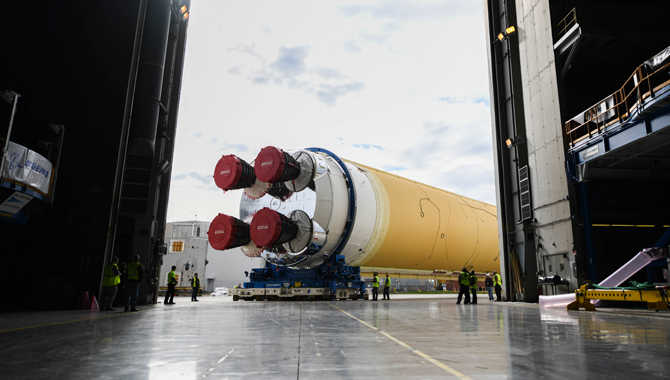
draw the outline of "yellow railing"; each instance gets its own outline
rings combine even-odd
[[[570,29],[573,25],[577,24],[577,12],[575,7],[556,25],[558,31],[556,34],[557,38],[559,38]]]
[[[622,122],[627,120],[632,112],[648,97],[654,97],[656,93],[664,87],[670,84],[667,73],[670,68],[670,62],[650,73],[644,64],[639,66],[629,77],[621,88],[593,106],[587,109],[581,114],[565,123],[565,130],[571,146],[583,139],[591,137],[595,134],[602,133],[605,129],[618,121]]]
[[[603,28],[608,30],[626,28],[626,15],[620,12],[594,11],[578,10],[574,7],[560,22],[556,24],[555,33],[555,40],[559,39],[572,28],[575,24],[586,25],[597,28]]]

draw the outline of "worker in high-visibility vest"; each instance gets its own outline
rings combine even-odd
[[[470,290],[472,293],[472,299],[471,303],[476,305],[477,301],[477,297],[478,283],[476,275],[474,269],[470,274]]]
[[[459,276],[459,293],[457,301],[458,305],[461,301],[464,294],[465,296],[465,304],[470,304],[469,284],[470,286],[470,274],[464,266]]]
[[[485,282],[485,286],[488,292],[489,300],[489,301],[493,301],[494,300],[493,295],[493,291],[494,287],[493,283],[493,279],[492,279],[490,274],[487,274],[486,277]]]
[[[386,300],[390,300],[389,292],[391,287],[391,280],[389,275],[387,272],[385,282],[385,286],[383,292],[383,299]]]
[[[176,284],[177,284],[175,272],[177,266],[171,266],[171,270],[168,274],[167,279],[167,284],[168,288],[165,295],[164,304],[167,305],[171,305],[175,304],[173,300],[175,293]]]
[[[378,299],[379,278],[377,272],[374,272],[372,293],[373,295],[373,301],[377,301]]]
[[[200,281],[198,277],[198,273],[195,273],[193,278],[191,279],[192,293],[192,302],[198,302],[197,295],[200,285]]]
[[[125,312],[131,311],[132,312],[139,311],[136,307],[140,285],[143,279],[144,271],[143,265],[139,262],[140,260],[140,256],[136,254],[133,257],[133,262],[128,265],[127,270],[128,296],[125,302]]]
[[[101,311],[116,311],[112,307],[112,303],[115,298],[117,290],[117,286],[120,282],[120,271],[117,264],[119,260],[118,257],[113,257],[111,261],[106,265],[103,272],[102,287],[99,306]]]
[[[502,301],[502,297],[501,295],[502,287],[501,289],[502,284],[501,275],[496,272],[498,271],[493,271],[493,281],[497,299],[496,302],[498,302]]]

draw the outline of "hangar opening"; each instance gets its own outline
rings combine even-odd
[[[670,110],[666,97],[670,88],[670,27],[663,17],[670,12],[670,6],[653,1],[551,1],[547,2],[490,0],[485,2],[490,41],[489,51],[497,177],[499,193],[501,252],[505,252],[507,296],[535,303],[539,294],[572,292],[585,281],[601,282],[644,248],[656,246],[667,247],[670,233],[670,201],[665,194],[670,182]],[[661,258],[633,276],[631,280],[668,283],[668,262]],[[545,281],[555,277],[559,282]]]

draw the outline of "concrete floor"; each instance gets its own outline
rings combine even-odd
[[[414,379],[611,379],[668,378],[670,373],[670,314],[666,312],[630,311],[568,312],[560,309],[540,310],[537,305],[517,303],[491,303],[482,294],[478,305],[456,305],[453,296],[393,296],[393,301],[277,302],[233,302],[230,297],[201,297],[201,302],[195,303],[184,297],[175,298],[175,306],[144,306],[138,313],[76,311],[27,313],[0,313],[0,378],[7,379],[369,379],[409,378]]]

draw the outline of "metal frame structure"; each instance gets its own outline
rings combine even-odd
[[[632,302],[646,302],[649,309],[657,312],[660,310],[668,310],[668,294],[667,290],[670,286],[657,286],[655,290],[632,290],[623,288],[619,289],[595,289],[589,284],[581,286],[579,290],[575,292],[576,300],[568,304],[566,310],[578,310],[583,309],[586,311],[596,311],[596,306],[590,302],[593,300],[620,301]]]
[[[532,212],[529,218],[523,218],[521,207],[521,193],[519,179],[519,169],[529,164],[527,144],[519,142],[525,140],[526,131],[521,76],[519,49],[517,35],[507,33],[507,28],[517,24],[515,0],[488,0],[484,3],[488,26],[491,92],[494,143],[496,151],[495,157],[497,189],[497,201],[499,217],[500,252],[503,258],[501,265],[504,299],[515,300],[518,292],[522,290],[524,302],[537,302],[537,280],[534,275],[537,270],[537,254],[534,239],[534,230],[532,224]],[[518,262],[517,257],[523,257],[523,262]],[[517,289],[522,282],[522,289]],[[508,145],[508,140],[514,143]],[[523,278],[512,278],[518,276]]]

